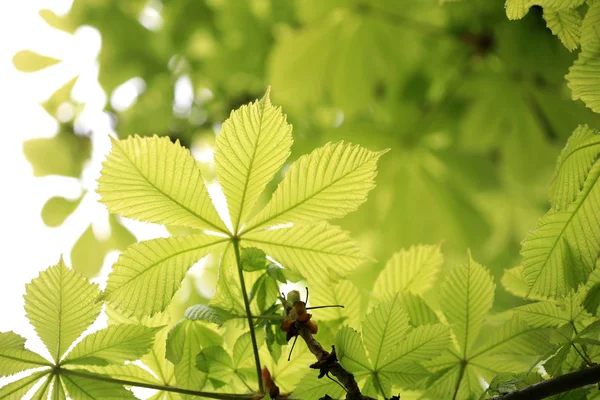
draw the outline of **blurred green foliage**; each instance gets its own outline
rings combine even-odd
[[[368,264],[352,278],[361,289],[370,288],[385,260],[398,249],[419,243],[442,244],[449,264],[467,248],[499,278],[505,268],[519,265],[519,243],[548,207],[547,194],[557,155],[578,123],[599,127],[600,117],[573,100],[564,76],[577,57],[552,36],[541,17],[541,9],[534,6],[520,22],[508,21],[501,1],[478,0],[440,4],[435,0],[408,1],[388,0],[251,0],[246,2],[218,0],[75,0],[69,13],[60,17],[45,9],[40,14],[49,25],[73,34],[83,24],[96,28],[102,37],[98,80],[109,97],[131,78],[143,79],[144,89],[130,107],[120,108],[108,101],[104,111],[113,117],[115,131],[121,139],[135,133],[167,135],[193,150],[211,146],[221,123],[232,109],[260,97],[271,84],[273,103],[282,105],[295,129],[291,160],[329,141],[346,140],[374,149],[392,148],[381,164],[375,190],[366,206],[339,222],[359,239],[365,251],[380,260],[376,267]],[[51,174],[80,177],[84,163],[89,157],[91,132],[77,132],[72,121],[61,122],[61,133],[51,139],[33,139],[23,148],[38,177]],[[108,249],[120,249],[134,239],[113,219],[113,237],[107,241],[98,240],[89,228],[75,245],[73,264],[90,277],[100,266],[83,260],[91,254],[100,260]],[[49,226],[59,225],[78,204],[52,198],[44,209],[44,219]],[[67,102],[74,107],[76,121],[82,109],[69,96],[74,81],[68,83],[43,105],[55,117],[60,104]],[[22,71],[39,70],[53,61],[30,52],[17,53],[14,63]],[[495,307],[504,308],[515,298],[504,292],[498,294]],[[175,95],[182,86],[192,94],[183,103]],[[214,179],[214,169],[203,163],[204,178]]]

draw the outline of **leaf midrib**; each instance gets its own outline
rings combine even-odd
[[[345,174],[334,180],[328,185],[324,186],[320,189],[305,198],[292,206],[277,213],[255,224],[246,230],[245,234],[249,233],[255,229],[262,226],[284,214],[300,206],[319,194],[323,191],[334,185],[354,172],[359,168],[364,165],[371,161],[379,153],[374,153],[374,155],[366,161],[357,168],[352,170]],[[271,200],[267,205],[265,209],[270,205],[273,198]]]
[[[128,156],[126,152],[120,145],[118,141],[116,142],[120,149],[122,153],[127,160],[145,181],[153,188],[158,192],[179,206],[192,215],[214,228],[219,232],[226,234],[230,234],[225,230],[220,227],[209,221],[189,208],[178,201],[166,193],[158,187],[145,176],[138,167]]]
[[[381,350],[383,346],[383,339],[385,335],[386,334],[382,335],[382,340],[380,340],[379,347],[377,353],[377,359],[375,360],[374,367],[375,370],[378,370],[379,368],[378,364],[381,352]],[[394,310],[394,305],[395,305],[397,301],[398,295],[396,295],[391,305],[389,315]],[[388,317],[385,322],[385,325],[383,330],[384,334],[386,332],[389,325],[390,318]]]
[[[158,265],[172,258],[185,253],[198,250],[205,247],[209,247],[215,245],[228,241],[228,239],[223,239],[218,241],[207,244],[203,244],[192,248],[190,248],[173,253],[153,263],[125,282],[112,290],[108,292],[108,286],[105,291],[104,296],[108,298],[110,297],[110,294],[115,292],[141,276]]]
[[[296,250],[300,250],[304,251],[317,253],[332,256],[345,257],[353,259],[364,259],[364,257],[343,254],[326,251],[308,247],[291,245],[290,244],[278,243],[272,241],[248,238],[243,239],[248,242],[253,242],[272,245],[276,246],[285,247]]]
[[[567,228],[575,217],[579,210],[583,205],[587,199],[588,196],[594,188],[597,182],[600,177],[600,170],[596,175],[594,182],[590,184],[589,190],[583,194],[582,193],[582,198],[565,223],[560,232],[556,237],[555,241],[543,262],[539,272],[533,282],[529,287],[527,294],[527,296],[530,294],[542,274],[542,272],[547,266],[548,261],[553,253],[557,245],[565,232]],[[562,212],[568,212],[568,210],[560,211],[555,212],[557,213]]]
[[[264,118],[265,111],[266,99],[263,99],[261,106],[261,113],[258,130],[252,156],[248,168],[245,181],[244,186],[242,193],[240,205],[236,223],[234,231],[236,234],[238,233],[246,196],[251,174],[255,159],[259,141],[262,130],[262,126]]]

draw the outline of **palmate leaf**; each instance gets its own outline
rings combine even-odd
[[[458,345],[464,356],[468,355],[478,335],[485,317],[492,305],[494,296],[494,285],[491,277],[484,267],[473,260],[469,255],[467,263],[454,268],[446,278],[440,292],[440,300],[441,308],[449,324],[453,325],[453,332]]]
[[[186,311],[184,315],[186,319],[193,320],[198,320],[205,321],[217,324],[219,326],[221,326],[227,321],[234,317],[230,312],[220,308],[208,305],[202,304],[198,304],[189,307]]]
[[[125,314],[140,317],[144,315],[153,315],[165,309],[178,289],[189,268],[195,263],[215,249],[216,246],[227,240],[223,238],[201,234],[194,234],[183,237],[162,238],[140,242],[129,247],[125,252],[121,254],[108,278],[106,289],[103,296],[105,300]]]
[[[155,334],[164,327],[147,327],[142,325],[126,324],[120,324],[118,325],[112,325],[87,336],[73,348],[65,358],[62,364],[85,364],[94,365],[121,364],[127,361],[132,361],[138,359],[150,351],[153,345]]]
[[[344,326],[338,332],[335,339],[336,354],[342,366],[358,378],[365,375],[370,374],[373,368],[364,348],[361,335],[350,327]]]
[[[25,377],[18,380],[10,383],[0,388],[0,399],[12,400],[19,399],[23,398],[26,393],[38,382],[38,380],[47,375],[50,371],[41,371]]]
[[[436,277],[443,262],[443,258],[439,245],[419,245],[412,246],[407,250],[402,250],[394,254],[390,259],[378,277],[374,285],[373,291],[380,296],[397,292],[403,292],[408,291],[417,294],[422,294],[432,287]]]
[[[231,381],[234,373],[234,369],[231,357],[223,347],[217,346],[211,346],[203,349],[196,357],[195,361],[197,369],[207,375],[208,379],[215,388],[219,388],[225,385]]]
[[[596,164],[591,170],[577,199],[564,210],[551,210],[541,218],[536,229],[529,232],[522,244],[521,254],[523,258],[523,274],[529,288],[529,292],[544,296],[559,296],[567,293],[570,288],[575,288],[579,284],[584,282],[594,267],[597,256],[600,251],[600,219],[593,217],[600,212],[600,187],[597,183],[600,176],[600,164]]]
[[[506,0],[505,6],[507,17],[512,20],[523,18],[527,13],[530,7],[535,5],[540,6],[546,11],[547,10],[555,11],[572,9],[577,7],[584,3],[585,0]]]
[[[345,394],[346,393],[342,387],[332,380],[326,379],[318,379],[318,371],[308,371],[303,377],[299,386],[294,390],[292,394],[294,398],[303,399],[319,399],[324,398],[325,395],[328,395],[335,399],[340,398],[344,398]]]
[[[310,279],[338,279],[349,274],[369,258],[363,254],[347,232],[336,226],[331,225],[326,222],[321,222],[317,224],[303,225],[296,225],[290,228],[284,228],[252,232],[244,235],[243,244],[259,247],[286,267]]]
[[[387,151],[373,152],[356,145],[342,142],[328,144],[315,150],[310,154],[301,157],[291,165],[284,178],[275,191],[271,200],[247,225],[244,230],[249,232],[260,227],[272,226],[285,223],[305,223],[334,218],[339,218],[356,209],[366,200],[368,192],[373,188],[377,161]]]
[[[438,356],[449,347],[451,340],[449,327],[441,324],[427,325],[420,326],[410,331],[380,366],[381,371],[396,372],[400,374],[402,370],[399,366],[403,365],[408,362],[416,362],[426,360],[430,360]]]
[[[288,124],[279,107],[274,107],[271,103],[268,90],[264,97],[259,101],[246,105],[231,113],[230,117],[224,123],[216,141],[215,152],[216,172],[226,198],[234,232],[238,232],[242,224],[248,217],[261,193],[289,156],[292,142],[292,126]]]
[[[58,264],[41,272],[39,276],[26,285],[25,304],[26,315],[52,356],[55,362],[58,362],[74,340],[78,338],[92,323],[98,316],[102,307],[102,303],[96,301],[101,293],[96,285],[91,283],[74,271],[67,268],[62,259]]]
[[[39,355],[29,350],[24,347],[26,339],[13,332],[0,332],[0,377],[8,376],[21,371],[42,366],[52,366],[49,362]]]
[[[123,365],[91,366],[85,366],[85,369],[91,372],[104,375],[107,375],[113,378],[118,379],[153,384],[162,384],[159,380],[147,370],[133,363]]]
[[[224,232],[228,231],[216,212],[209,196],[199,168],[188,150],[178,143],[173,143],[166,137],[145,137],[133,136],[125,140],[113,141],[113,148],[103,165],[101,176],[98,181],[98,193],[102,196],[100,201],[107,206],[110,212],[143,221]]]
[[[598,30],[598,23],[600,23],[600,3],[596,2],[590,2],[588,10],[583,20],[581,36],[581,46],[583,52],[590,55],[595,53],[597,54],[600,50],[600,33]]]
[[[399,303],[403,309],[407,312],[411,326],[416,327],[423,325],[436,324],[440,322],[438,317],[429,305],[425,301],[421,296],[410,293],[398,293],[398,299]]]
[[[586,125],[578,127],[569,138],[566,146],[562,151],[558,159],[556,168],[550,190],[550,199],[555,209],[565,209],[576,197],[582,188],[586,178],[595,161],[600,151],[600,135]]]
[[[51,384],[52,382],[52,375],[50,375],[45,378],[43,382],[36,392],[32,396],[31,400],[47,400],[50,394],[50,392],[52,388]]]

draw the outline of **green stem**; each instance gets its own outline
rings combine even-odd
[[[261,375],[261,365],[255,331],[254,330],[253,317],[251,313],[249,301],[246,288],[242,266],[239,247],[239,238],[235,237],[232,239],[235,253],[239,276],[242,293],[245,307],[246,315],[249,326],[255,361],[259,391],[264,394],[264,390]]]
[[[55,369],[56,376],[60,375],[65,376],[75,376],[87,379],[111,383],[129,386],[141,387],[176,393],[214,399],[231,400],[250,400],[254,398],[254,395],[231,394],[223,393],[205,392],[186,389],[162,385],[118,379],[96,374],[59,368]]]

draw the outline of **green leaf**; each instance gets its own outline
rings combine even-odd
[[[53,377],[52,375],[48,375],[42,384],[34,394],[31,399],[32,400],[47,400],[50,394],[51,386],[51,384]]]
[[[261,314],[275,303],[280,295],[278,284],[266,273],[260,276],[253,284],[249,296],[250,301],[255,302]]]
[[[547,27],[551,30],[553,34],[557,36],[563,44],[569,51],[573,51],[579,47],[581,31],[582,19],[578,11],[574,9],[570,9],[554,11],[546,7],[544,10],[543,16],[547,23]]]
[[[126,389],[120,384],[72,375],[63,375],[61,379],[65,388],[68,393],[70,398],[81,400],[97,400],[104,399],[108,400],[119,399],[136,399],[132,392]],[[78,372],[87,373],[83,370],[75,370]]]
[[[97,374],[106,375],[116,379],[126,380],[151,384],[161,384],[160,380],[159,380],[147,370],[133,363],[123,365],[91,366],[85,366],[86,370]]]
[[[506,291],[518,297],[525,298],[527,297],[528,286],[523,275],[523,266],[518,266],[509,269],[505,269],[502,277],[501,282]]]
[[[581,32],[581,42],[582,52],[589,55],[596,54],[597,56],[600,51],[600,32],[598,32],[598,23],[600,23],[600,2],[591,2],[583,20]]]
[[[247,233],[257,228],[287,223],[312,222],[325,219],[339,218],[356,209],[366,201],[368,192],[374,188],[377,160],[387,151],[373,152],[356,145],[343,142],[331,143],[315,150],[310,154],[301,157],[291,165],[284,178],[277,188],[270,201],[248,224]]]
[[[569,314],[563,309],[559,308],[556,304],[549,302],[538,302],[518,307],[514,309],[529,325],[540,328],[549,327],[555,327],[570,322]]]
[[[422,325],[435,324],[439,323],[439,319],[433,310],[426,303],[421,296],[410,293],[398,293],[398,300],[401,306],[407,313],[409,317],[409,321],[412,326],[415,327]]]
[[[580,125],[572,134],[558,159],[557,165],[552,182],[550,190],[550,199],[555,209],[564,209],[576,199],[577,195],[581,190],[588,174],[600,153],[600,135],[586,125]]]
[[[122,141],[113,140],[113,149],[103,165],[97,191],[102,196],[101,202],[105,204],[110,212],[143,221],[163,224],[187,226],[192,228],[205,229],[226,233],[227,229],[219,217],[211,201],[199,168],[188,150],[177,142],[173,143],[166,137],[144,137],[134,136]]]
[[[352,240],[347,232],[336,226],[330,225],[326,222],[311,225],[300,225],[286,228],[252,232],[244,236],[243,242],[260,248],[287,268],[311,279],[331,279],[336,280],[347,275],[353,271],[361,264],[370,259],[363,254]]]
[[[71,99],[71,93],[74,86],[78,79],[78,76],[76,76],[61,87],[53,93],[49,99],[41,103],[41,104],[45,109],[51,116],[56,117],[57,115],[57,111],[60,105],[67,102]],[[48,10],[40,10],[40,15],[45,11],[50,11]]]
[[[362,324],[362,328],[364,344],[372,362],[373,368],[376,370],[381,366],[386,356],[390,354],[395,348],[409,328],[407,313],[400,306],[396,295],[391,301],[381,302],[371,310],[366,316]]]
[[[568,85],[572,92],[572,96],[573,100],[582,100],[588,108],[597,113],[600,113],[600,86],[598,83],[600,80],[600,48],[591,55],[585,52],[581,52],[573,65],[569,68],[569,72],[566,76]]]
[[[531,355],[535,356],[546,352],[550,348],[548,331],[535,327],[531,326],[520,320],[516,314],[512,319],[507,321],[499,328],[494,330],[487,341],[482,345],[474,350],[470,359],[475,360],[479,358],[496,354],[509,354],[516,357],[518,356]],[[485,366],[488,363],[481,363]]]
[[[196,357],[204,348],[215,345],[222,345],[222,337],[197,321],[181,320],[171,331],[167,340],[167,348],[166,355],[167,359],[175,364],[175,375],[177,386],[189,389],[200,390],[205,384],[207,379],[207,375],[196,368]],[[190,396],[182,396],[185,398],[190,398]]]
[[[153,315],[166,309],[190,267],[213,250],[216,245],[222,243],[227,239],[203,234],[195,234],[182,237],[161,238],[137,243],[129,247],[125,252],[120,255],[109,276],[104,294],[104,299],[128,316],[133,315],[140,317],[146,315]]]
[[[420,326],[412,330],[401,340],[396,348],[388,355],[380,366],[380,370],[385,372],[402,373],[402,366],[409,362],[420,362],[434,359],[449,347],[451,340],[449,327],[441,324],[427,325]]]
[[[52,366],[49,362],[39,355],[29,350],[25,349],[25,338],[13,332],[0,332],[0,377],[6,376],[32,368],[43,366]]]
[[[241,262],[243,270],[249,272],[266,269],[267,267],[267,260],[264,251],[259,249],[250,247],[251,248],[243,248],[241,256]]]
[[[215,149],[215,156],[216,172],[226,198],[234,232],[239,232],[243,222],[247,220],[257,200],[267,185],[289,156],[292,142],[292,126],[288,124],[279,107],[274,107],[271,103],[268,89],[265,96],[259,101],[246,105],[231,113],[230,117],[224,123],[221,131],[216,140]]]
[[[238,370],[241,366],[248,365],[252,365],[253,357],[253,350],[251,338],[249,331],[239,337],[236,341],[234,345],[233,352],[233,367]],[[257,337],[258,346],[260,347],[262,344],[262,335]]]
[[[96,237],[91,224],[88,227],[75,243],[71,251],[71,256],[72,266],[74,270],[80,273],[85,277],[90,278],[96,276],[101,270],[106,254],[112,250],[123,251],[130,245],[137,241],[134,235],[129,231],[118,221],[116,216],[110,214],[109,221],[111,231],[110,236],[105,240],[101,240]]]
[[[71,215],[79,205],[84,196],[82,194],[78,199],[70,200],[63,197],[51,197],[43,206],[41,213],[42,218],[45,224],[50,227],[56,227],[61,225],[69,215]]]
[[[526,0],[506,0],[505,5],[506,12],[507,16],[510,20],[517,20],[523,18],[527,13],[529,9],[526,5]]]
[[[422,294],[426,292],[433,286],[437,275],[443,262],[443,257],[440,249],[440,245],[419,245],[412,246],[407,250],[402,250],[394,254],[387,263],[375,282],[373,291],[380,296],[387,294],[389,295],[398,292],[411,292],[417,294]]]
[[[217,324],[218,326],[222,326],[225,322],[233,318],[233,315],[229,312],[218,307],[202,304],[198,304],[189,307],[185,312],[184,317],[190,320],[196,320],[205,321]]]
[[[163,327],[147,327],[142,325],[126,324],[119,324],[110,326],[87,336],[83,340],[77,344],[64,360],[62,364],[87,364],[96,365],[121,364],[127,361],[133,361],[139,359],[145,354],[149,352],[153,345],[155,334]]]
[[[328,395],[335,399],[344,398],[346,393],[342,387],[332,380],[326,379],[318,379],[318,372],[314,371],[309,371],[301,378],[301,383],[292,393],[291,397],[301,399],[321,399],[326,395]]]
[[[35,52],[28,50],[23,50],[18,52],[14,55],[12,60],[14,65],[19,71],[29,73],[36,72],[54,65],[58,64],[61,60],[39,54]]]
[[[23,151],[26,158],[32,165],[34,175],[38,177],[53,175],[61,175],[73,177],[79,177],[82,172],[84,162],[89,159],[91,152],[91,143],[90,138],[78,135],[72,132],[59,132],[55,137],[49,138],[39,138],[28,140],[23,143]]]
[[[211,346],[203,349],[196,357],[196,365],[197,369],[208,375],[211,382],[218,387],[223,386],[230,382],[233,377],[234,367],[230,356],[221,346]]]
[[[58,264],[41,272],[39,276],[26,285],[25,304],[26,315],[52,356],[55,362],[58,362],[74,340],[78,338],[95,320],[101,311],[102,303],[97,301],[100,294],[97,285],[91,284],[77,273],[67,268],[61,258]]]
[[[469,254],[467,263],[454,268],[446,278],[440,290],[440,306],[449,324],[452,325],[455,338],[464,356],[468,355],[479,334],[484,318],[492,306],[495,286],[489,272],[481,265],[475,262]]]
[[[8,384],[0,388],[0,399],[14,400],[18,399],[22,399],[25,395],[37,382],[40,379],[49,373],[49,370],[35,373]]]
[[[600,219],[592,217],[600,212],[600,185],[596,184],[600,176],[600,163],[592,168],[577,199],[564,210],[551,210],[545,216],[541,218],[536,229],[529,232],[522,244],[521,254],[523,258],[523,274],[529,288],[529,292],[544,296],[557,296],[565,294],[571,289],[584,282],[594,267],[597,256],[600,251]]]
[[[353,329],[347,326],[343,326],[338,332],[335,339],[335,345],[337,358],[344,368],[359,378],[364,375],[369,374],[372,369],[373,369],[365,350],[360,334]]]
[[[166,358],[175,365],[179,365],[182,362],[190,362],[190,356],[187,352],[194,350],[193,346],[201,346],[196,353],[192,353],[193,357],[200,352],[203,347],[207,347],[215,345],[222,345],[223,341],[221,335],[204,325],[199,321],[195,321],[183,319],[178,322],[169,332],[166,343]]]

